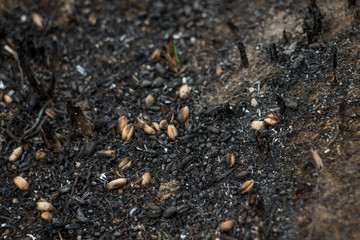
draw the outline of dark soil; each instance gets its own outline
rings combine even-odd
[[[86,1],[11,1],[1,0],[0,5],[0,39],[1,51],[0,90],[0,223],[0,239],[360,239],[360,89],[360,13],[355,1],[222,1],[218,0],[196,1],[102,1],[98,0]],[[179,135],[172,141],[164,129],[151,136],[144,131],[139,119],[150,125],[165,119],[176,127]],[[164,56],[169,37],[173,38],[181,65],[176,74]],[[131,140],[124,141],[118,132],[117,119],[124,115],[136,128]],[[52,220],[44,221],[35,204],[41,200],[53,204]],[[263,120],[269,113],[277,117],[277,125],[266,125],[257,132],[249,124],[254,120]],[[107,190],[107,184],[116,178],[127,178],[127,183],[119,189]],[[12,179],[20,175],[30,183],[28,190],[19,190]],[[178,112],[184,105],[189,107],[190,114],[186,123],[180,123]],[[189,98],[181,99],[177,91],[185,83],[192,89]],[[220,231],[219,223],[231,219],[235,226],[228,231]],[[18,160],[11,162],[8,157],[21,145],[24,151]],[[117,167],[124,157],[132,161],[132,167],[122,171]],[[242,187],[247,180],[254,180],[254,186],[244,195]],[[32,15],[37,12],[44,20],[43,26],[34,24]],[[142,177],[147,171],[151,176],[150,185],[143,186]],[[163,55],[156,62],[150,58],[157,48]],[[150,94],[155,98],[152,106],[145,106],[145,98]],[[37,160],[34,156],[39,151],[45,152],[47,157]],[[115,156],[105,156],[104,150],[115,150]],[[317,152],[324,166],[320,166],[312,152]],[[235,164],[231,167],[229,154],[235,154]]]

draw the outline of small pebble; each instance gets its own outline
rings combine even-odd
[[[152,82],[148,80],[145,80],[141,82],[140,87],[144,88],[149,87],[152,85]]]

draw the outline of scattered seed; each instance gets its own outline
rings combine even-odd
[[[234,221],[230,220],[226,220],[228,221],[225,221],[219,224],[219,230],[222,232],[227,232],[233,229],[234,225]]]
[[[44,212],[41,214],[41,218],[46,221],[50,221],[48,222],[52,221],[52,217],[53,218],[51,213],[49,212]]]
[[[152,122],[152,124],[156,131],[158,132],[162,129],[160,129],[160,125],[156,122]]]
[[[145,187],[146,187],[150,184],[151,176],[149,172],[147,172],[143,174],[142,177],[142,186]]]
[[[107,184],[107,189],[110,190],[116,189],[121,187],[125,185],[127,183],[127,179],[125,178],[120,178],[116,179],[112,181]]]
[[[123,131],[123,130],[126,126],[128,123],[127,117],[126,116],[122,116],[120,117],[119,117],[117,122],[118,132],[121,136]]]
[[[23,152],[23,147],[21,146],[13,150],[12,154],[10,155],[9,160],[11,162],[13,162],[19,159],[21,156]]]
[[[130,140],[131,139],[134,132],[134,128],[132,124],[127,124],[123,130],[122,133],[122,139],[126,140]]]
[[[277,123],[277,119],[275,115],[273,114],[268,114],[264,120],[266,123],[272,126],[275,126]]]
[[[152,135],[156,133],[154,129],[147,124],[146,123],[143,125],[143,129],[147,134]]]
[[[254,180],[249,180],[247,181],[241,186],[240,191],[241,189],[241,194],[244,194],[248,192],[252,188],[254,184]]]
[[[158,62],[160,60],[161,52],[159,49],[155,49],[155,50],[151,56],[151,61],[156,62]]]
[[[222,74],[222,70],[221,65],[217,65],[216,70],[216,75],[219,76]]]
[[[41,151],[37,151],[35,154],[35,158],[36,160],[40,160],[46,157],[47,156],[46,152],[39,150]]]
[[[29,184],[23,177],[19,176],[18,176],[16,177],[15,177],[13,181],[14,181],[14,183],[16,186],[17,187],[21,190],[27,190],[29,186]]]
[[[56,118],[56,114],[54,110],[50,108],[46,108],[45,110],[45,114],[49,117],[55,120]]]
[[[160,124],[160,128],[164,130],[167,129],[168,125],[168,123],[166,119],[162,120],[161,119],[159,126]]]
[[[81,164],[80,162],[77,162],[75,165],[76,168],[80,168]]]
[[[235,162],[235,155],[236,154],[232,153],[228,156],[229,161],[229,165],[230,167],[234,166]]]
[[[270,113],[272,114],[269,114],[265,117],[270,118],[276,120],[277,120],[277,118],[274,114]]]
[[[145,105],[148,109],[149,108],[153,105],[154,101],[154,98],[151,94],[149,95],[145,98]]]
[[[277,124],[277,120],[270,118],[265,118],[264,121],[265,122],[270,125],[273,126],[275,126]]]
[[[114,151],[116,150],[102,150],[104,151],[99,151],[98,150],[97,155],[107,157],[111,157],[111,158],[115,157],[116,152]]]
[[[32,15],[32,20],[33,22],[36,26],[37,27],[40,29],[43,29],[44,27],[44,20],[41,15],[37,14],[39,13],[35,13],[33,14]]]
[[[310,151],[314,160],[316,164],[319,169],[324,168],[324,165],[322,159],[318,153],[317,150],[315,150],[311,149]]]
[[[169,138],[173,140],[177,137],[178,133],[177,130],[175,126],[171,124],[172,125],[168,125],[167,132],[168,130],[168,136],[171,137]]]
[[[265,125],[263,121],[259,121],[255,120],[251,122],[251,127],[252,129],[257,131],[263,128]]]
[[[188,85],[186,84],[184,85],[182,85],[179,90],[179,97],[182,99],[187,99],[189,97],[190,93],[190,89]]]
[[[5,103],[9,103],[8,104],[13,102],[13,98],[9,95],[7,94],[6,93],[3,97]]]
[[[120,163],[118,166],[118,168],[122,171],[124,171],[132,167],[132,160],[131,162],[128,158],[124,158]]]
[[[129,164],[127,163],[131,161],[127,158],[125,158],[119,163],[118,167],[119,169],[123,168],[126,164]]]
[[[88,20],[89,24],[94,25],[97,23],[97,19],[95,15],[90,15],[88,18]]]
[[[53,207],[51,203],[44,201],[38,201],[36,205],[36,208],[40,211],[46,211],[48,212],[53,210]]]
[[[189,115],[189,110],[188,106],[184,106],[186,107],[181,108],[178,115],[178,119],[180,123],[183,123],[188,119]]]

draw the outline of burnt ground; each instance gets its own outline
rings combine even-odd
[[[1,56],[0,89],[0,159],[1,163],[0,188],[0,221],[1,239],[337,239],[360,239],[360,152],[359,91],[360,47],[359,11],[347,1],[318,1],[314,4],[303,1],[168,1],[10,1],[2,0],[0,6],[0,34]],[[153,52],[166,46],[171,35],[181,62],[178,74],[171,70],[167,61],[162,57],[156,62],[150,60]],[[178,137],[172,141],[164,129],[152,136],[145,133],[137,118],[150,124],[165,119],[178,129]],[[124,114],[135,127],[135,133],[129,141],[123,141],[116,128],[117,119]],[[42,220],[35,203],[43,199],[53,204],[52,221]],[[252,120],[263,120],[269,113],[277,116],[276,126],[267,125],[258,132],[250,128]],[[119,189],[107,190],[107,183],[120,177],[127,178],[127,183]],[[12,180],[20,175],[30,183],[28,190],[19,190]],[[188,120],[182,124],[177,118],[179,109],[185,106],[191,110]],[[180,99],[177,90],[185,83],[192,89],[188,99]],[[249,65],[245,66],[241,59],[238,46],[240,40],[244,45]],[[9,161],[9,155],[19,146],[23,147],[23,154],[14,162]],[[234,220],[234,227],[228,231],[220,231],[219,224],[226,220]],[[117,167],[124,157],[132,160],[132,167],[123,171]],[[254,180],[254,186],[243,195],[240,187],[248,180]],[[142,176],[147,171],[151,176],[150,186],[142,187]],[[44,18],[43,26],[35,24],[32,17],[35,12]],[[144,101],[150,93],[154,98],[153,106],[147,107]],[[316,163],[311,150],[318,152],[323,164]],[[45,152],[47,157],[37,160],[34,156],[39,151]],[[115,150],[115,156],[105,157],[103,150]],[[228,156],[235,153],[235,164],[231,167]]]

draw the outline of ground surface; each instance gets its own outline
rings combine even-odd
[[[3,1],[0,6],[0,34],[1,56],[0,89],[0,161],[2,168],[0,179],[0,203],[1,239],[286,239],[360,239],[360,234],[360,141],[360,79],[360,44],[359,13],[345,1],[317,1],[317,7],[305,1],[164,1]],[[166,46],[171,35],[180,58],[179,73],[172,72],[163,56],[157,63],[150,59],[153,52]],[[150,136],[142,130],[138,118],[150,124],[165,119],[178,129],[178,137],[171,141],[165,129]],[[129,141],[123,141],[116,128],[117,119],[124,114],[135,127],[135,133]],[[42,220],[35,205],[40,199],[50,202],[54,207],[51,221]],[[271,112],[278,118],[276,126],[267,125],[256,133],[250,126],[252,120],[262,120]],[[120,189],[108,190],[107,183],[121,177],[128,180]],[[17,176],[21,176],[29,182],[28,190],[19,190],[12,181]],[[188,120],[181,124],[177,117],[179,110],[185,105],[191,110]],[[182,100],[177,93],[180,86],[186,83],[191,87],[190,97]],[[239,40],[245,47],[249,64],[244,68],[238,48]],[[234,220],[234,226],[229,232],[220,231],[219,224],[226,220]],[[20,145],[24,150],[20,158],[12,163],[8,157]],[[132,160],[132,167],[123,171],[117,167],[124,157]],[[254,180],[254,186],[245,195],[240,187],[248,180]],[[44,18],[44,26],[35,26],[32,16],[36,12]],[[142,186],[142,176],[147,171],[151,176],[149,187]],[[320,169],[311,151],[317,151],[324,166]],[[155,98],[152,107],[145,106],[145,98],[150,94]],[[115,156],[105,157],[100,151],[115,150]],[[37,160],[34,154],[39,151],[47,153],[45,158]],[[236,163],[231,167],[228,155],[234,153]],[[91,129],[80,115],[85,114]],[[15,50],[19,60],[18,64],[11,49]],[[338,79],[333,78],[334,66]]]

